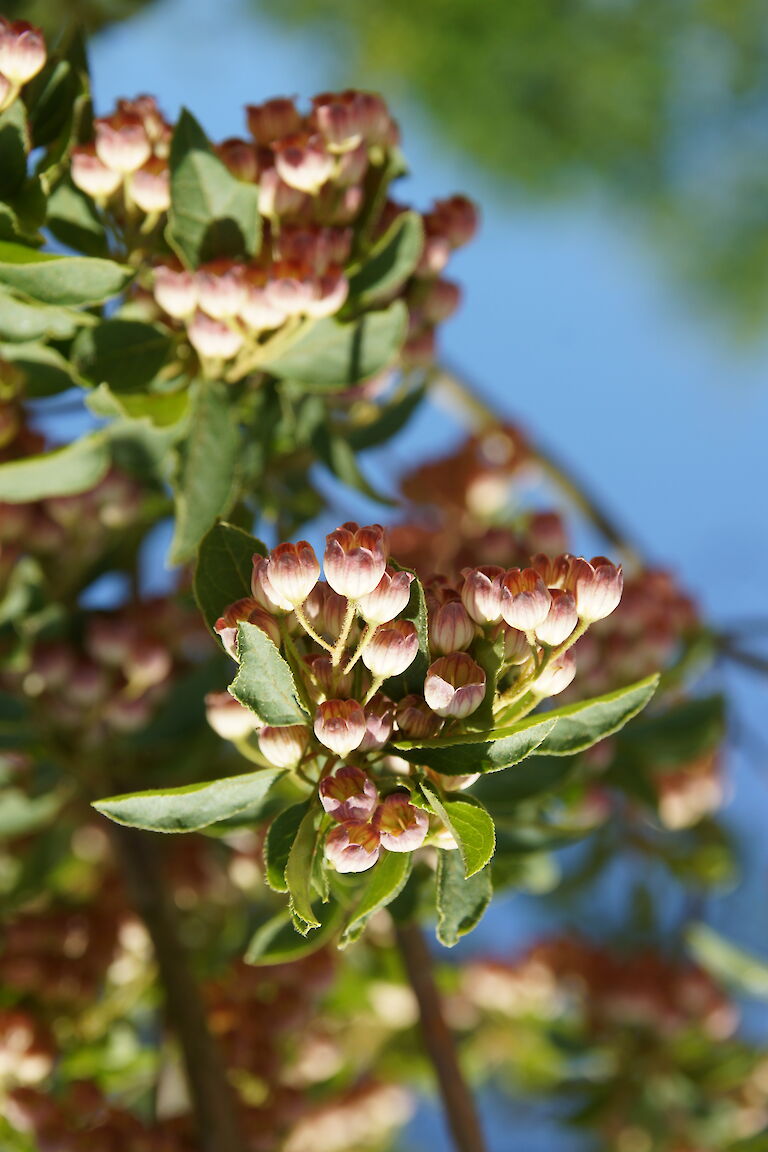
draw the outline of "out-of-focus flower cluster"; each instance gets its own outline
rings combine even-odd
[[[590,561],[565,554],[552,559],[538,554],[527,568],[466,567],[455,584],[440,575],[426,580],[426,626],[421,636],[412,617],[418,617],[419,589],[412,574],[390,562],[387,534],[381,526],[347,523],[327,536],[324,558],[325,580],[320,579],[320,564],[309,542],[282,543],[267,556],[253,556],[252,596],[230,606],[215,625],[226,650],[237,659],[238,622],[256,624],[286,656],[301,681],[300,691],[313,722],[282,727],[260,725],[257,717],[226,696],[208,698],[210,723],[222,735],[236,740],[257,729],[260,753],[269,764],[295,770],[317,790],[330,827],[325,837],[325,858],[337,872],[361,871],[373,866],[383,851],[410,852],[431,841],[430,819],[416,789],[411,766],[386,747],[393,741],[432,741],[462,732],[484,702],[489,710],[484,724],[508,725],[532,710],[541,700],[563,691],[577,672],[569,649],[592,622],[608,617],[621,599],[622,570],[601,556]],[[492,642],[498,651],[498,674],[489,701],[486,671],[476,658],[478,644]],[[413,682],[398,680],[410,673]]]
[[[215,147],[219,158],[237,180],[257,187],[263,242],[253,260],[214,259],[194,270],[185,269],[173,256],[162,253],[146,286],[162,319],[185,333],[201,360],[230,363],[230,379],[257,366],[263,344],[273,347],[296,329],[301,320],[337,315],[348,300],[350,277],[407,207],[381,196],[398,169],[398,128],[380,95],[351,90],[315,96],[308,112],[301,112],[292,99],[278,98],[245,109],[250,138],[230,138]],[[129,244],[148,245],[148,236],[171,208],[169,157],[173,127],[164,119],[153,97],[143,96],[119,101],[114,114],[96,120],[94,142],[73,149],[72,178],[126,234],[140,228]],[[400,296],[408,303],[410,326],[403,362],[422,365],[433,360],[435,328],[453,313],[461,301],[458,285],[442,277],[452,251],[472,239],[477,227],[477,211],[467,199],[458,195],[439,201],[422,218],[422,253],[413,276],[375,305],[379,307]]]
[[[589,1108],[590,1123],[604,1147],[614,1149],[655,1149],[666,1152],[700,1149],[715,1152],[762,1131],[768,1119],[768,1079],[764,1055],[736,1037],[739,1011],[708,973],[691,961],[666,955],[646,945],[623,951],[614,946],[589,942],[577,935],[544,940],[513,960],[477,958],[464,966],[453,1010],[456,1020],[472,1030],[473,1058],[485,1063],[487,1071],[511,1073],[533,1087],[535,1079],[525,1065],[526,1054],[536,1051],[539,1070],[538,1090],[556,1091],[567,1083],[575,1090],[576,1111]],[[564,1038],[546,1048],[532,1038],[540,1032]],[[637,1091],[626,1092],[629,1068]]]
[[[4,111],[16,99],[24,85],[38,74],[46,64],[47,52],[45,42],[40,30],[24,20],[11,21],[0,17],[0,111]]]

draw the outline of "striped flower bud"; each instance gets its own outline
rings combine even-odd
[[[460,591],[462,602],[471,619],[481,625],[498,623],[501,618],[501,593],[500,579],[504,574],[504,569],[496,566],[485,566],[473,569],[467,568],[462,570],[463,580]]]
[[[229,260],[216,260],[200,267],[195,274],[195,280],[200,308],[208,315],[218,320],[224,320],[237,316],[246,301],[246,291],[240,267]]]
[[[359,747],[360,752],[377,750],[385,746],[391,736],[393,728],[395,707],[392,701],[380,693],[376,693],[364,708],[366,727],[366,733]]]
[[[342,759],[360,746],[366,734],[366,722],[362,706],[359,702],[352,700],[331,699],[325,701],[318,706],[314,721],[314,731],[318,740]]]
[[[26,83],[41,71],[45,64],[47,55],[45,42],[41,31],[26,21],[9,22],[0,18],[0,73],[14,85],[22,85]]]
[[[558,588],[550,589],[551,602],[548,613],[543,622],[536,626],[535,631],[536,636],[541,643],[553,646],[559,645],[571,635],[578,621],[575,601],[571,593]]]
[[[258,105],[246,105],[246,113],[248,129],[259,145],[269,145],[282,137],[297,133],[301,129],[302,119],[292,98],[275,97]]]
[[[218,156],[235,178],[244,182],[255,184],[258,180],[259,174],[259,162],[256,149],[253,144],[240,138],[232,137],[226,139],[216,146],[216,152]]]
[[[347,299],[349,288],[348,281],[339,269],[330,269],[314,281],[309,299],[305,308],[307,315],[316,318],[320,318],[333,315],[338,312]]]
[[[235,356],[244,343],[244,336],[240,331],[198,310],[187,327],[188,340],[202,358],[227,360]]]
[[[482,668],[465,653],[461,652],[439,658],[430,665],[425,679],[424,694],[427,704],[438,716],[445,717],[463,718],[475,711],[481,703],[485,694],[486,676]]]
[[[86,144],[73,149],[71,160],[71,178],[76,187],[97,201],[105,201],[116,192],[122,183],[122,174],[108,167],[97,157],[94,144]]]
[[[254,598],[243,598],[230,605],[216,622],[214,628],[228,654],[237,660],[237,626],[239,622],[249,622],[258,626],[272,641],[278,648],[280,644],[280,633],[277,623]]]
[[[269,587],[273,589],[280,601],[288,604],[292,607],[302,604],[317,583],[320,575],[320,566],[312,546],[307,541],[303,540],[296,543],[283,543],[271,551],[267,560],[266,571]]]
[[[151,145],[142,119],[137,113],[119,112],[109,117],[96,119],[94,123],[96,137],[95,141],[96,155],[109,169],[122,174],[134,173],[149,160],[151,153]]]
[[[429,639],[431,649],[440,656],[468,648],[475,636],[475,626],[463,604],[456,599],[434,607],[429,611]]]
[[[573,653],[569,650],[553,662],[546,666],[534,683],[532,690],[535,695],[541,698],[550,697],[558,694],[566,689],[574,679],[576,672],[576,665]]]
[[[275,306],[270,300],[266,291],[267,275],[263,269],[247,268],[243,275],[244,296],[240,308],[239,315],[247,326],[257,332],[270,330],[282,326],[288,314],[282,309]]]
[[[324,557],[324,566],[327,582],[335,592],[350,599],[357,600],[375,590],[386,570],[387,551],[384,529],[379,525],[361,527],[353,522],[347,522],[326,537],[326,547]]]
[[[260,214],[270,220],[277,218],[294,217],[300,213],[311,201],[307,194],[285,182],[279,175],[276,168],[270,167],[262,172],[259,180],[258,205]]]
[[[508,570],[501,579],[500,583],[502,595],[501,610],[504,619],[508,625],[527,633],[534,631],[546,618],[550,609],[551,597],[548,589],[538,573],[533,568]]]
[[[130,199],[144,214],[165,213],[170,207],[170,174],[166,161],[154,155],[139,169],[134,173],[127,187]]]
[[[293,725],[289,726],[265,726],[260,729],[258,736],[259,748],[265,758],[273,765],[280,768],[294,768],[299,764],[306,750],[309,738],[308,729],[303,725]]]
[[[378,793],[375,784],[360,768],[350,765],[343,765],[331,776],[326,776],[320,781],[319,790],[320,801],[325,811],[338,821],[366,821],[373,815],[378,803]]]
[[[319,580],[310,593],[304,605],[304,611],[312,626],[321,634],[329,638],[335,638],[339,636],[346,615],[348,603],[345,597],[339,595],[323,580]]]
[[[571,556],[567,553],[559,555],[553,558],[541,553],[539,553],[532,557],[530,566],[540,575],[544,583],[551,589],[556,588],[561,589],[566,588],[570,569]]]
[[[412,740],[431,738],[437,734],[441,726],[441,720],[429,707],[423,698],[415,694],[408,694],[398,702],[396,709],[396,721],[399,732]]]
[[[362,654],[362,660],[373,676],[385,678],[401,674],[411,665],[418,652],[418,635],[413,622],[405,620],[397,620],[378,627]]]
[[[621,565],[617,566],[605,557],[595,557],[589,562],[582,558],[573,558],[570,565],[567,586],[574,596],[578,615],[581,620],[591,623],[609,616],[619,604],[623,589],[623,574]]]
[[[292,187],[309,194],[315,194],[332,175],[334,167],[334,158],[326,149],[321,137],[316,135],[310,136],[301,133],[297,133],[274,142],[275,167],[280,178]]]
[[[308,654],[304,659],[320,691],[328,698],[348,699],[353,695],[354,676],[352,672],[344,674],[339,667],[333,665],[331,657],[326,654]]]
[[[358,600],[358,610],[367,623],[376,625],[391,622],[407,605],[410,598],[410,587],[414,577],[412,573],[400,571],[387,567],[375,589]]]
[[[293,605],[278,593],[271,583],[269,577],[269,562],[267,557],[255,554],[252,559],[252,565],[251,588],[253,596],[262,607],[268,612],[277,615],[282,615],[293,610]]]
[[[354,822],[348,821],[332,828],[328,834],[325,844],[325,854],[328,861],[338,873],[355,873],[364,871],[372,867],[378,860],[380,853],[380,840],[378,830],[370,823]]]
[[[355,148],[362,142],[363,114],[355,92],[349,91],[341,93],[323,93],[313,98],[312,124],[317,129],[329,150],[335,153],[343,153]]]
[[[183,319],[195,313],[198,302],[198,290],[194,274],[182,269],[175,269],[161,264],[154,271],[153,293],[158,306],[170,316],[176,319]]]
[[[205,698],[206,715],[209,726],[222,738],[231,741],[242,739],[254,732],[258,726],[258,720],[255,715],[227,692],[209,692]]]
[[[474,236],[478,227],[478,209],[467,197],[460,195],[455,195],[447,199],[436,201],[427,218],[427,228],[429,233],[438,233],[445,237],[452,248],[458,248],[469,242]]]
[[[381,846],[389,851],[398,852],[410,852],[422,846],[428,832],[429,820],[426,812],[411,803],[409,798],[404,792],[395,792],[384,799],[376,811],[375,824],[379,831]]]
[[[506,664],[519,665],[526,663],[532,655],[531,647],[525,634],[517,629],[509,627],[503,620],[498,627],[504,637],[504,657]]]

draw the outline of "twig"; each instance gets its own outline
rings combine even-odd
[[[446,1118],[457,1152],[486,1152],[486,1146],[473,1096],[460,1068],[454,1038],[445,1021],[438,991],[434,980],[432,960],[423,934],[418,924],[412,923],[396,926],[397,943],[409,981],[418,1003],[421,1027],[425,1048],[435,1072]]]
[[[110,831],[131,897],[152,941],[166,1004],[168,1018],[180,1045],[196,1122],[200,1152],[243,1152],[244,1146],[238,1129],[236,1104],[215,1042],[209,1030],[202,1001],[179,936],[176,910],[164,885],[164,867],[159,847],[152,835],[110,824]]]

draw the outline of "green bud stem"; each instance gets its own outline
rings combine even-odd
[[[357,603],[353,600],[349,600],[340,633],[335,645],[330,650],[332,654],[332,663],[335,668],[340,664],[343,657],[348,637],[354,620]]]
[[[351,671],[359,659],[375,633],[377,626],[376,624],[367,624],[365,628],[355,651],[349,662],[343,669],[343,674],[346,675]]]
[[[294,609],[295,614],[300,625],[313,641],[331,654],[334,650],[333,645],[323,639],[316,631],[309,622],[301,606],[297,605]]]

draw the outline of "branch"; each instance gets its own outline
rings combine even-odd
[[[432,960],[422,931],[416,923],[396,926],[396,939],[408,978],[418,1003],[421,1027],[425,1048],[435,1071],[444,1110],[457,1152],[485,1152],[486,1146],[474,1100],[460,1067],[453,1035],[445,1022],[439,995],[434,979]]]
[[[180,1044],[198,1132],[200,1152],[243,1152],[244,1147],[237,1125],[237,1107],[217,1048],[209,1030],[203,1004],[179,935],[177,913],[164,884],[164,863],[159,846],[152,835],[110,824],[110,831],[132,900],[149,933],[154,949],[169,1020]]]

